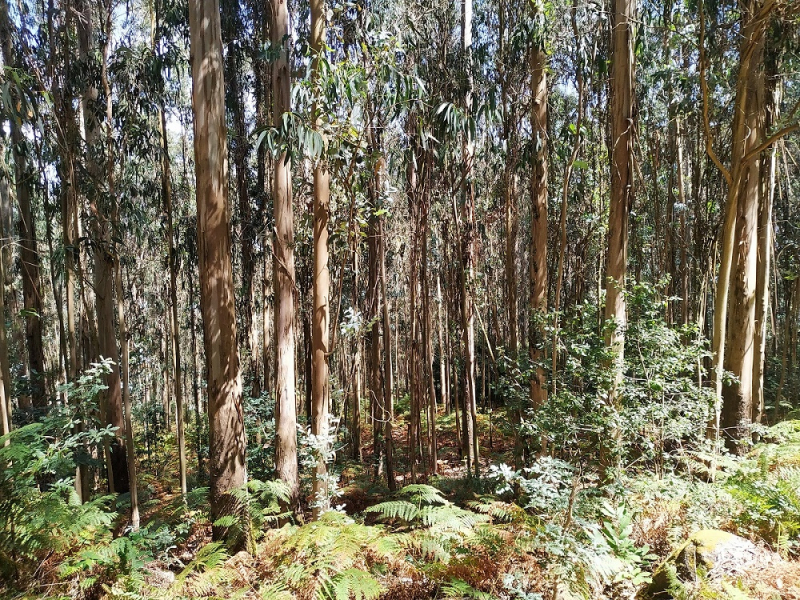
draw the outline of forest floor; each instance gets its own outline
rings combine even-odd
[[[153,454],[142,482],[142,531],[119,538],[134,542],[103,562],[103,550],[45,557],[25,591],[8,592],[7,598],[49,597],[91,599],[183,598],[366,599],[407,600],[427,598],[454,598],[544,600],[579,598],[703,598],[800,599],[800,421],[778,424],[747,458],[719,458],[714,482],[708,480],[708,457],[687,455],[683,473],[627,474],[610,501],[591,477],[558,473],[559,463],[539,474],[526,502],[514,505],[490,478],[468,478],[459,455],[454,418],[444,414],[438,418],[439,475],[426,480],[433,487],[413,486],[395,496],[374,477],[374,468],[347,461],[341,468],[339,496],[332,502],[339,508],[318,521],[275,526],[268,501],[254,500],[251,509],[261,523],[250,552],[228,553],[222,545],[213,543],[203,492],[191,493],[185,505],[170,474],[177,461],[168,443],[166,452]],[[485,413],[480,415],[481,469],[512,462],[513,439],[500,435]],[[753,544],[731,552],[711,548],[707,565],[702,543],[692,547],[692,559],[686,559],[686,544],[698,530],[731,532]],[[396,427],[394,439],[398,457],[398,489],[411,483],[405,456],[405,427]],[[670,591],[652,597],[650,581],[666,568],[671,569]],[[63,564],[80,565],[83,560],[90,568],[74,568],[66,578]],[[369,431],[364,434],[365,456],[371,456]],[[538,505],[529,499],[541,491],[546,501]],[[117,536],[126,531],[124,522],[117,523]]]

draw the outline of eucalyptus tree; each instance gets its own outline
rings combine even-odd
[[[240,516],[241,506],[232,492],[246,484],[245,456],[246,446],[237,343],[228,200],[227,139],[225,120],[223,61],[219,0],[192,0],[189,5],[189,24],[191,44],[192,102],[194,121],[195,172],[198,222],[198,246],[201,306],[206,363],[209,424],[209,463],[212,520],[216,522],[223,517]],[[227,535],[228,527],[214,526],[214,536],[218,539]],[[246,540],[235,540],[239,545]]]
[[[755,321],[755,346],[754,353],[752,419],[754,423],[761,423],[764,417],[765,407],[765,392],[764,388],[765,362],[767,351],[767,323],[769,316],[771,286],[770,281],[774,267],[772,259],[773,247],[773,231],[774,209],[778,177],[778,143],[765,152],[761,172],[762,186],[759,207]],[[765,46],[765,103],[764,126],[767,132],[780,120],[784,82],[780,72],[782,60],[779,44],[774,34],[783,32],[785,28],[780,25],[773,28]]]
[[[634,180],[634,145],[636,122],[635,110],[634,47],[635,0],[614,0],[612,17],[611,86],[611,193],[609,209],[609,233],[606,272],[607,279],[605,300],[606,344],[613,353],[613,381],[608,393],[607,404],[613,416],[621,407],[624,360],[625,329],[627,321],[625,292],[628,255],[628,222],[633,198]],[[617,427],[612,424],[604,450],[606,466],[614,464],[619,440]]]
[[[255,350],[256,337],[253,313],[256,295],[254,286],[256,263],[254,248],[256,230],[251,202],[251,193],[249,184],[251,148],[248,136],[246,106],[248,77],[246,60],[248,51],[247,30],[248,24],[245,9],[238,1],[223,1],[222,9],[223,42],[226,48],[225,58],[226,102],[230,121],[229,138],[230,163],[233,167],[232,188],[236,199],[235,206],[237,213],[239,228],[236,238],[239,242],[241,292],[237,304],[237,314],[239,318],[239,336],[244,353],[243,374],[246,382],[259,387],[255,380],[258,362]],[[259,74],[253,73],[253,78],[260,80]],[[253,22],[252,27],[257,29],[257,24]]]
[[[75,16],[72,10],[66,10],[60,24],[49,14],[47,20],[48,53],[45,70],[52,99],[51,125],[55,139],[50,142],[56,147],[56,170],[59,181],[61,228],[60,242],[63,249],[63,299],[65,315],[66,383],[75,381],[82,364],[82,355],[79,344],[79,331],[80,323],[78,293],[83,287],[82,268],[78,240],[78,188],[76,174],[78,170],[79,132],[75,107],[76,86],[66,84],[76,80],[80,66],[74,58],[74,24]],[[90,494],[90,479],[87,460],[79,460],[76,469],[75,488],[81,501],[88,501]],[[84,424],[79,422],[75,429],[80,430]]]
[[[275,460],[278,477],[290,486],[290,502],[294,507],[299,499],[299,480],[297,450],[297,426],[295,388],[295,313],[294,302],[295,280],[294,245],[294,222],[292,196],[291,157],[285,148],[273,161],[273,208],[274,212],[273,261],[273,282],[275,297],[274,320],[275,354],[275,395],[276,445]],[[271,40],[277,55],[272,65],[273,121],[275,125],[282,125],[287,118],[284,114],[291,110],[290,95],[291,82],[290,57],[289,17],[287,0],[278,0],[272,3]]]
[[[40,280],[40,262],[32,202],[32,181],[34,176],[30,163],[30,152],[27,140],[22,131],[22,122],[19,114],[14,111],[9,116],[8,120],[11,137],[11,151],[14,163],[14,179],[17,203],[19,210],[18,230],[20,249],[20,264],[22,276],[26,342],[30,382],[30,394],[34,408],[43,409],[47,403],[44,380],[45,372],[42,332],[42,290]],[[7,1],[3,1],[0,5],[0,40],[4,64],[9,71],[20,67],[13,39],[13,27]]]
[[[88,76],[84,81],[81,99],[81,112],[86,149],[84,157],[84,166],[89,177],[84,189],[91,218],[94,306],[97,326],[93,336],[97,341],[97,351],[100,356],[111,360],[111,368],[105,380],[107,388],[101,399],[101,411],[106,424],[116,427],[116,436],[111,440],[107,458],[110,490],[120,493],[129,491],[129,477],[128,458],[124,440],[125,430],[117,338],[114,317],[115,308],[114,291],[115,286],[114,271],[115,252],[112,227],[117,200],[113,191],[113,180],[109,179],[108,165],[114,165],[112,160],[103,158],[113,151],[113,140],[103,136],[102,121],[111,118],[107,111],[108,105],[100,102],[100,84],[92,74],[96,52],[100,49],[101,62],[99,71],[103,74],[107,72],[112,23],[110,3],[97,6],[89,2],[79,2],[76,7],[80,15],[77,24],[79,59],[87,69]],[[98,49],[95,45],[102,39],[103,46]],[[96,20],[96,8],[101,18]]]
[[[179,261],[174,222],[172,170],[167,127],[167,115],[166,104],[167,88],[163,72],[160,72],[161,81],[156,82],[153,90],[154,100],[157,105],[158,134],[160,150],[160,193],[161,205],[166,216],[167,260],[169,272],[169,334],[170,346],[165,358],[169,357],[172,369],[172,386],[176,407],[176,416],[175,420],[177,437],[179,472],[179,482],[182,495],[185,497],[188,491],[185,431],[185,413],[184,390],[182,378],[183,370],[181,358],[180,327],[178,293]],[[170,40],[163,40],[169,30],[164,18],[165,8],[163,0],[156,0],[153,7],[153,44],[152,53],[154,65],[158,65],[161,71],[166,67],[175,66]],[[170,412],[168,405],[164,413]]]
[[[720,281],[730,269],[729,282],[719,284],[721,295],[723,288],[729,288],[730,297],[727,310],[722,308],[722,302],[714,308],[722,314],[728,313],[725,344],[717,349],[722,358],[725,369],[737,378],[736,382],[722,383],[722,409],[719,426],[728,446],[737,449],[739,441],[748,436],[752,413],[752,384],[754,360],[755,305],[757,254],[757,233],[760,187],[760,155],[747,156],[762,142],[764,134],[764,74],[763,65],[765,34],[769,12],[760,0],[752,0],[746,4],[742,19],[743,43],[739,76],[737,80],[737,108],[734,113],[732,165],[724,234],[722,264],[730,266],[720,268]]]
[[[577,93],[577,112],[575,122],[572,126],[574,139],[568,161],[564,169],[562,180],[562,189],[559,222],[559,240],[557,265],[555,277],[555,285],[553,295],[553,308],[554,318],[552,338],[552,357],[550,390],[554,395],[557,391],[558,355],[561,300],[567,249],[567,233],[568,201],[570,189],[571,178],[582,147],[586,102],[585,67],[585,38],[579,28],[578,23],[578,0],[573,0],[570,12],[570,20],[575,48],[575,82]]]
[[[531,235],[530,258],[530,305],[531,317],[529,346],[534,370],[531,382],[531,401],[534,408],[539,408],[546,402],[547,392],[543,369],[539,366],[545,334],[545,314],[547,310],[548,271],[547,256],[548,232],[548,131],[548,107],[547,62],[544,34],[544,13],[534,4],[532,41],[530,50],[531,72],[531,119],[534,150],[531,178]]]
[[[470,127],[463,145],[463,153],[460,227],[463,234],[461,256],[462,331],[464,348],[466,393],[464,411],[464,434],[466,441],[467,471],[479,475],[479,439],[477,419],[477,398],[475,356],[475,310],[472,286],[475,277],[477,244],[476,236],[475,193],[473,181],[474,139]],[[473,11],[472,0],[461,0],[461,45],[462,57],[467,83],[463,100],[465,114],[470,116],[473,109]]]
[[[329,450],[329,362],[330,280],[328,240],[328,225],[330,217],[330,173],[323,154],[315,166],[313,176],[313,296],[312,331],[312,384],[311,433],[316,436],[321,447],[317,449],[318,454],[313,489],[315,497],[315,515],[328,508],[328,488],[327,457]],[[312,80],[320,80],[321,66],[326,45],[326,4],[324,0],[311,0],[311,26]],[[316,102],[312,108],[312,125],[316,130],[320,130],[321,116]]]
[[[132,409],[130,393],[130,374],[129,345],[120,256],[120,248],[116,247],[113,257],[113,268],[114,288],[121,355],[122,402],[125,446],[127,457],[128,488],[131,506],[130,517],[131,526],[134,531],[138,530],[140,523],[136,458],[136,450],[134,444]],[[116,147],[113,99],[110,77],[109,53],[113,38],[113,21],[112,16],[113,6],[110,1],[105,8],[104,38],[100,76],[105,102],[106,184],[108,198],[115,198],[118,192],[116,174],[118,156]],[[120,220],[121,202],[117,201],[111,209],[110,223],[115,238],[120,239]]]
[[[34,106],[31,91],[25,89],[26,78],[18,67],[14,42],[13,27],[6,2],[0,3],[0,43],[4,67],[1,82],[3,93],[2,115],[8,119],[11,136],[12,150],[11,155],[14,161],[14,181],[19,201],[21,215],[26,211],[30,214],[29,179],[30,173],[26,173],[26,147],[22,140],[21,129],[23,121]],[[0,412],[0,430],[5,436],[12,428],[12,393],[13,387],[10,374],[8,341],[7,340],[5,286],[10,280],[10,268],[11,248],[7,239],[11,239],[12,190],[8,180],[0,181],[0,211],[2,215],[0,222],[0,237],[4,246],[0,249],[0,331]],[[25,277],[34,274],[33,265],[23,266]],[[27,396],[19,397],[19,408],[30,408],[26,404]],[[37,313],[26,317],[26,324],[31,324],[31,318],[40,318],[41,314]],[[31,239],[28,235],[21,245],[30,247]],[[36,398],[36,402],[39,407],[43,398]],[[23,217],[22,222],[32,224]]]
[[[704,4],[700,3],[700,76],[703,94],[703,117],[706,140],[706,151],[723,176],[728,186],[722,234],[718,280],[714,301],[713,345],[714,359],[713,365],[717,398],[711,432],[715,436],[724,435],[724,441],[732,450],[743,450],[742,442],[749,434],[753,411],[754,374],[760,364],[760,357],[755,356],[759,202],[762,195],[761,156],[774,142],[798,129],[796,122],[767,135],[764,120],[764,49],[767,29],[771,20],[784,9],[783,3],[775,0],[752,0],[745,5],[739,25],[741,32],[738,66],[735,79],[735,100],[731,126],[730,163],[728,168],[716,151],[710,126],[709,107],[711,101],[707,79],[706,24],[708,17]],[[726,382],[723,371],[731,372],[735,378]]]
[[[399,385],[394,368],[401,360],[397,343],[402,334],[397,327],[392,327],[392,301],[387,270],[391,222],[399,216],[401,208],[388,191],[393,182],[390,165],[394,162],[405,165],[404,179],[407,191],[413,184],[406,148],[401,144],[394,146],[391,141],[406,134],[401,129],[401,122],[409,124],[423,94],[423,84],[415,72],[412,60],[407,62],[399,58],[404,55],[405,46],[399,36],[390,34],[388,30],[392,17],[391,10],[377,11],[360,29],[362,75],[365,159],[370,168],[361,175],[360,188],[366,191],[366,217],[368,257],[367,294],[370,354],[369,359],[369,387],[373,408],[377,408],[373,436],[379,445],[375,451],[378,471],[384,466],[389,490],[397,487],[394,434],[395,398]],[[416,414],[412,414],[408,448],[417,450],[418,410],[415,402]],[[402,308],[397,300],[393,306],[396,320]],[[396,252],[394,258],[396,268],[400,270],[401,258]],[[409,318],[415,323],[418,315],[410,311]],[[416,462],[412,460],[412,470],[416,475]],[[410,365],[409,371],[413,373],[414,366]],[[409,391],[417,394],[411,385]]]
[[[722,408],[719,426],[729,447],[741,451],[746,447],[744,440],[749,437],[753,411],[753,392],[758,383],[754,379],[761,362],[760,350],[756,353],[756,308],[757,302],[759,205],[764,202],[762,153],[779,139],[798,128],[797,123],[775,132],[766,133],[765,106],[764,55],[767,31],[773,14],[782,3],[772,0],[750,0],[742,14],[742,40],[739,70],[736,82],[736,102],[732,130],[731,167],[726,176],[730,184],[724,229],[723,253],[719,281],[730,269],[730,281],[721,285],[715,310],[728,317],[724,345],[721,341],[715,350],[721,355],[725,370],[734,374],[735,380],[722,382]]]

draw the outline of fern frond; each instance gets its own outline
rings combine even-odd
[[[377,597],[380,593],[380,587],[372,575],[363,570],[365,554],[386,559],[399,554],[405,546],[408,535],[387,535],[382,526],[366,526],[341,513],[331,511],[322,515],[319,520],[290,530],[280,543],[280,554],[277,558],[281,580],[293,591],[312,590],[316,598],[328,600],[354,597],[364,600]]]
[[[450,554],[445,545],[445,539],[438,535],[434,536],[426,534],[418,538],[418,548],[421,555],[427,559],[444,563],[448,563],[450,559]]]
[[[206,487],[198,487],[188,491],[186,497],[186,504],[190,509],[195,510],[208,507],[208,499],[210,491],[210,488]]]
[[[299,587],[311,574],[304,564],[300,562],[295,562],[282,569],[282,577],[285,582],[294,587]]]
[[[176,579],[180,581],[185,580],[188,575],[196,571],[209,571],[214,569],[224,562],[228,557],[225,547],[223,542],[212,542],[200,548],[195,557],[181,572]]]
[[[229,490],[226,494],[235,500],[236,504],[240,506],[248,503],[250,499],[250,494],[246,485]]]
[[[384,535],[380,535],[376,541],[373,549],[380,557],[388,557],[397,555],[405,548],[408,546],[408,540],[412,537],[408,534],[398,533],[396,534]]]
[[[215,592],[227,583],[236,579],[238,573],[233,569],[222,566],[223,567],[211,568],[201,573],[196,573],[190,578],[184,581],[176,582],[176,585],[182,585],[181,592],[190,598],[216,596]]]
[[[391,500],[367,508],[364,512],[374,513],[378,513],[386,520],[400,519],[408,523],[413,522],[419,515],[419,508],[414,504],[405,500]]]
[[[291,493],[291,489],[288,484],[280,480],[274,480],[262,481],[253,479],[248,482],[248,488],[252,494],[263,501],[269,499],[276,499],[285,502],[289,502]]]
[[[355,568],[342,571],[332,578],[323,580],[318,588],[315,596],[317,600],[357,600],[373,600],[378,598],[383,590],[379,582],[370,574],[364,571]]]
[[[226,528],[231,527],[239,522],[239,517],[235,515],[225,515],[214,521],[213,525],[216,527],[222,527]]]
[[[261,600],[292,600],[293,596],[287,586],[285,581],[277,580],[264,587],[260,588],[259,593]]]
[[[527,515],[521,507],[515,504],[502,502],[486,498],[476,501],[471,501],[467,502],[467,506],[471,509],[477,512],[488,515],[494,520],[505,523],[521,522],[525,521]]]
[[[419,516],[422,522],[425,526],[438,531],[455,531],[467,533],[471,530],[479,523],[488,521],[488,516],[462,509],[454,505],[450,505],[430,507],[423,507],[419,512]]]
[[[424,484],[412,484],[402,488],[397,493],[398,496],[408,497],[414,502],[418,504],[449,504],[448,500],[442,496],[440,490],[432,486]]]

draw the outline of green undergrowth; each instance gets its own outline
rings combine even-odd
[[[12,465],[23,465],[18,439],[38,458],[27,471],[6,472],[4,528],[0,542],[7,598],[255,598],[336,600],[390,598],[494,598],[532,600],[551,597],[554,588],[562,598],[634,598],[648,586],[654,569],[695,530],[720,529],[744,536],[794,562],[800,553],[800,422],[786,422],[765,431],[761,442],[744,458],[719,457],[714,482],[696,478],[676,469],[659,477],[644,472],[622,475],[613,487],[601,487],[596,476],[567,462],[547,456],[532,458],[520,472],[504,464],[493,465],[481,478],[434,478],[427,484],[408,485],[393,494],[372,484],[365,471],[352,467],[344,505],[313,522],[281,524],[280,501],[285,490],[277,483],[252,481],[241,496],[249,501],[239,526],[248,527],[251,552],[232,555],[223,544],[210,541],[205,489],[195,489],[186,500],[161,494],[156,481],[144,481],[144,525],[137,533],[120,528],[126,497],[102,498],[85,505],[77,504],[68,487],[55,481],[43,492],[39,491],[42,472],[58,468],[65,456],[40,443],[41,426],[19,429],[0,453]],[[747,597],[747,585],[726,582],[727,587],[700,585],[696,597],[730,597],[733,589]]]

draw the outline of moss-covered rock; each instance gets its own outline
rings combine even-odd
[[[748,540],[721,530],[702,530],[693,534],[660,565],[653,573],[653,581],[648,590],[650,597],[658,599],[688,600],[691,596],[691,590],[697,589],[700,582],[706,579],[728,574],[740,573],[757,560],[760,554],[758,547]]]

